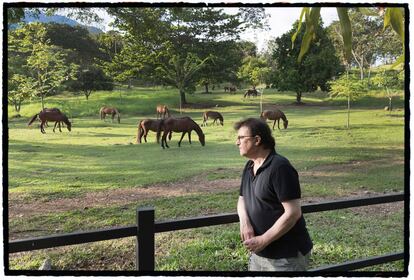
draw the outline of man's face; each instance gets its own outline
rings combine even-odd
[[[254,150],[256,146],[255,144],[257,139],[254,135],[252,135],[248,127],[243,126],[239,129],[237,134],[236,145],[238,146],[239,150],[241,156],[249,157],[249,155],[251,155]]]

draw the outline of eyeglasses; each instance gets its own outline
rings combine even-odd
[[[237,141],[239,141],[245,138],[251,138],[256,136],[237,136]]]

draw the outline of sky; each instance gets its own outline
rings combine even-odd
[[[282,35],[291,29],[294,22],[300,18],[302,8],[278,7],[274,7],[272,8],[265,8],[266,13],[270,14],[269,23],[270,27],[269,31],[256,32],[252,32],[243,35],[243,39],[256,42],[259,52],[266,46],[266,42],[273,38],[273,39],[278,37]],[[321,16],[325,27],[329,25],[333,21],[338,19],[336,8],[321,7]]]
[[[267,41],[278,37],[285,33],[291,29],[294,22],[299,19],[301,12],[302,8],[290,7],[274,7],[270,8],[265,8],[266,13],[270,15],[268,22],[271,30],[263,31],[253,31],[247,32],[241,35],[242,39],[250,41],[255,42],[257,46],[259,51],[261,51],[266,47]],[[333,21],[338,19],[336,8],[322,7],[321,10],[321,16],[325,27],[329,25]],[[104,22],[100,25],[96,26],[106,31],[110,30],[110,27],[107,25],[111,22],[111,18],[107,14],[103,13],[98,13],[104,18]]]

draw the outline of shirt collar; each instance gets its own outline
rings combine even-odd
[[[276,151],[274,150],[272,150],[266,158],[265,160],[258,170],[257,169],[256,175],[263,169],[270,165],[273,157],[276,155]],[[254,164],[253,160],[250,160],[249,163],[249,167],[252,171],[253,170]]]

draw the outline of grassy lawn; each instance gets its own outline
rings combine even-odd
[[[46,99],[46,107],[58,107],[68,115],[72,122],[72,130],[54,133],[50,125],[42,135],[36,123],[27,128],[27,120],[40,110],[40,102],[25,103],[20,113],[23,117],[14,119],[12,107],[8,107],[8,176],[9,236],[15,239],[134,224],[136,207],[153,205],[156,210],[156,221],[212,214],[235,212],[238,193],[237,183],[246,159],[240,157],[235,142],[234,123],[242,118],[259,116],[259,99],[243,100],[241,93],[233,95],[217,91],[211,94],[198,93],[187,96],[192,108],[182,108],[182,115],[191,116],[197,123],[202,124],[202,112],[208,109],[220,111],[224,117],[224,126],[210,126],[202,128],[206,136],[206,147],[200,145],[196,133],[192,132],[192,145],[185,136],[180,149],[177,145],[180,135],[174,133],[169,149],[163,150],[155,140],[155,133],[149,132],[148,143],[136,144],[137,122],[144,118],[155,118],[155,106],[160,103],[167,104],[175,117],[179,115],[178,94],[173,89],[157,88],[135,88],[129,91],[99,92],[93,93],[88,101],[82,96],[60,95]],[[304,106],[291,105],[295,98],[294,93],[265,90],[263,100],[264,108],[280,107],[289,120],[288,130],[274,130],[278,153],[289,158],[299,173],[304,201],[344,198],[352,195],[377,194],[404,191],[404,95],[394,99],[395,110],[390,114],[382,109],[388,104],[383,96],[373,93],[351,104],[351,129],[345,128],[347,116],[345,99],[330,100],[321,92],[303,95]],[[404,232],[403,209],[384,207],[381,211],[345,210],[305,215],[315,247],[310,267],[336,263],[403,250]],[[158,234],[156,238],[156,270],[243,271],[247,269],[247,253],[240,243],[237,224]],[[133,237],[120,240],[100,242],[10,255],[10,269],[37,269],[46,257],[51,259],[53,270],[133,270],[135,266],[135,246]],[[221,190],[196,192],[197,185],[176,195],[170,195],[179,182],[191,182],[196,178],[207,184],[219,181],[229,185]],[[99,120],[99,108],[104,105],[116,106],[121,111],[121,124]],[[146,192],[146,196],[136,196],[114,203],[122,192],[137,190]],[[396,262],[373,268],[379,271],[401,271],[404,263]],[[164,196],[153,195],[160,188],[164,189]],[[98,204],[94,197],[105,197],[105,201]],[[89,204],[85,207],[78,207],[80,201]]]

